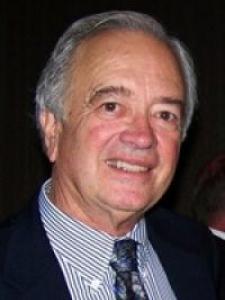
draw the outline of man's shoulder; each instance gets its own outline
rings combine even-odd
[[[203,230],[205,231],[207,227],[206,226],[187,216],[176,212],[175,210],[169,209],[163,207],[158,205],[152,209],[147,213],[147,219],[150,224],[159,226],[162,229],[167,228],[171,228],[176,227],[179,232],[180,229],[183,233],[184,230],[190,231],[195,230]],[[178,227],[177,226],[177,225],[178,224],[182,225]],[[209,231],[208,229],[207,232]]]
[[[147,226],[150,232],[152,231],[165,240],[170,243],[174,243],[190,250],[199,250],[210,241],[211,244],[213,239],[212,235],[206,226],[192,219],[187,216],[179,214],[174,211],[164,208],[160,207],[156,207],[149,212],[146,217],[147,222]]]
[[[0,223],[0,267],[1,269],[3,263],[4,263],[9,248],[11,248],[11,245],[15,245],[20,244],[20,240],[19,240],[21,236],[26,237],[29,239],[29,234],[32,222],[32,211],[31,206],[30,206],[26,208],[21,212],[16,215],[10,217]],[[18,242],[17,244],[17,240],[18,238]]]
[[[173,281],[180,281],[180,278],[184,277],[186,281],[193,285],[198,283],[198,289],[204,291],[206,285],[215,284],[215,285],[219,284],[219,252],[213,236],[207,227],[187,217],[166,209],[159,207],[155,207],[147,214],[146,219],[147,228],[149,239],[161,262],[167,272],[169,278],[177,278]],[[184,282],[184,286],[188,289],[188,288]]]
[[[1,222],[0,223],[0,241],[5,238],[10,237],[10,236],[18,227],[19,226],[23,226],[24,223],[29,222],[30,217],[32,213],[32,208],[33,204],[29,203],[29,205],[28,205],[19,212],[11,216],[10,216]]]
[[[159,207],[158,207],[150,211],[146,219],[147,227],[150,240],[157,253],[164,257],[168,256],[168,252],[173,253],[172,256],[177,253],[176,259],[180,260],[184,259],[192,264],[197,264],[197,262],[209,269],[213,277],[216,279],[218,272],[219,251],[213,236],[207,227],[192,219],[186,216],[181,215],[175,212]]]
[[[0,224],[0,267],[1,269],[1,264],[4,262],[8,244],[10,240],[15,227],[15,218],[12,218],[12,217],[8,219]]]

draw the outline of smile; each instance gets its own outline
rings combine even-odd
[[[142,166],[134,164],[132,164],[119,160],[107,160],[107,165],[111,167],[125,171],[125,172],[140,173],[149,171],[149,168],[147,167]]]

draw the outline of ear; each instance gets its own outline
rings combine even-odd
[[[51,112],[48,110],[43,110],[40,114],[39,118],[39,122],[41,126],[43,141],[44,147],[47,155],[50,161],[51,162],[55,162],[55,161],[57,157],[59,138],[62,127],[62,125],[60,121],[56,119],[55,115]]]

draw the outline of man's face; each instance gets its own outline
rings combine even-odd
[[[179,155],[183,109],[184,87],[179,68],[173,55],[166,45],[154,38],[141,32],[118,31],[103,33],[84,42],[80,47],[74,59],[74,71],[72,71],[71,85],[66,104],[66,120],[62,125],[54,153],[50,158],[55,163],[54,170],[61,196],[67,198],[66,202],[70,202],[71,210],[73,205],[84,215],[94,216],[113,215],[140,215],[158,201],[168,186],[173,176]]]

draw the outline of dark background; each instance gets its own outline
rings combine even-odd
[[[18,211],[27,203],[38,187],[49,174],[50,169],[42,153],[34,119],[34,104],[35,86],[40,73],[46,62],[58,38],[67,27],[76,19],[85,15],[111,9],[124,9],[135,10],[151,14],[163,23],[170,32],[182,40],[190,49],[195,61],[199,87],[198,91],[200,104],[187,138],[182,147],[180,163],[175,179],[163,204],[188,215],[192,201],[196,175],[200,167],[208,160],[218,153],[225,150],[225,98],[225,9],[224,0],[204,1],[156,1],[150,0],[140,1],[50,1],[46,0],[32,1],[8,1],[0,0],[0,99],[1,103],[0,116],[0,135],[1,139],[0,148],[0,220]]]

